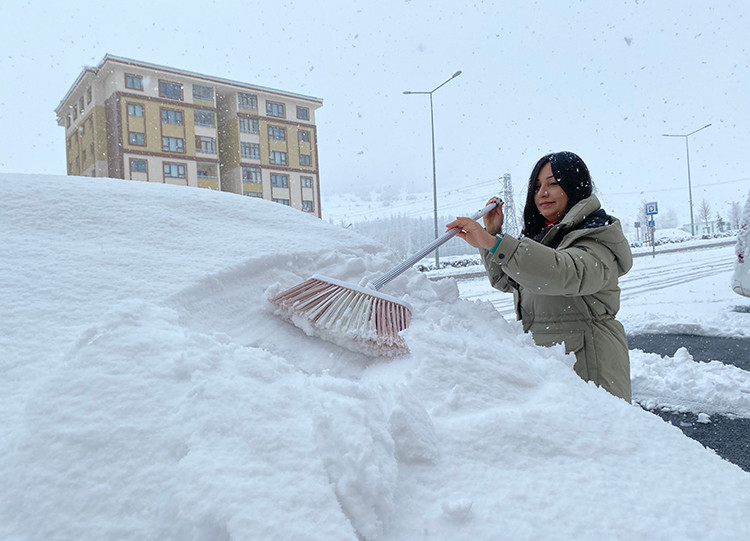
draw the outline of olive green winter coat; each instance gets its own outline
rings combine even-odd
[[[615,318],[620,306],[620,290],[617,279],[632,268],[632,253],[622,231],[619,220],[604,213],[596,196],[591,196],[573,206],[560,222],[550,228],[539,242],[528,238],[517,239],[505,234],[493,255],[483,248],[480,252],[492,286],[502,291],[513,292],[517,318],[522,321],[524,330],[531,332],[536,343],[542,347],[564,342],[566,353],[573,352],[577,358],[574,368],[579,376],[602,387],[614,395],[631,401],[630,371],[627,342],[623,327]]]

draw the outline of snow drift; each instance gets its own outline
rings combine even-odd
[[[749,537],[750,476],[654,416],[578,379],[561,348],[538,349],[515,322],[506,322],[488,302],[461,301],[453,279],[434,282],[411,270],[388,285],[388,293],[404,297],[416,310],[406,337],[412,354],[392,361],[373,360],[308,336],[276,317],[266,298],[318,272],[354,283],[387,270],[397,262],[381,245],[281,205],[207,190],[104,179],[0,174],[0,214],[5,232],[0,260],[0,293],[2,297],[0,352],[0,539],[331,540],[663,538],[744,539]]]

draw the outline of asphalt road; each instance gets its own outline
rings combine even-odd
[[[724,459],[735,464],[744,470],[750,472],[750,419],[739,418],[735,419],[712,414],[710,423],[699,423],[697,415],[692,413],[679,413],[656,410],[650,411],[678,427],[689,437],[698,441],[705,446],[713,450]],[[663,355],[672,356],[679,347],[686,347],[696,362],[716,360],[750,371],[750,339],[699,336],[684,334],[664,334],[662,335],[638,335],[628,336],[629,348]]]
[[[647,352],[663,355],[673,356],[678,348],[685,347],[697,362],[708,362],[714,360],[718,360],[726,364],[732,364],[742,369],[750,371],[750,339],[723,337],[710,337],[687,334],[644,334],[640,335],[628,336],[628,343],[629,349],[640,349]]]

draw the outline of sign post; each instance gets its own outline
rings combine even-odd
[[[655,228],[656,230],[655,221],[655,215],[658,214],[658,202],[651,202],[646,204],[645,212],[648,218],[648,228],[651,236],[652,250],[652,257],[656,258],[655,257]]]

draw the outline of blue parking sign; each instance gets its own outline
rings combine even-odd
[[[653,215],[658,214],[658,206],[657,202],[651,202],[646,204],[646,215]]]

